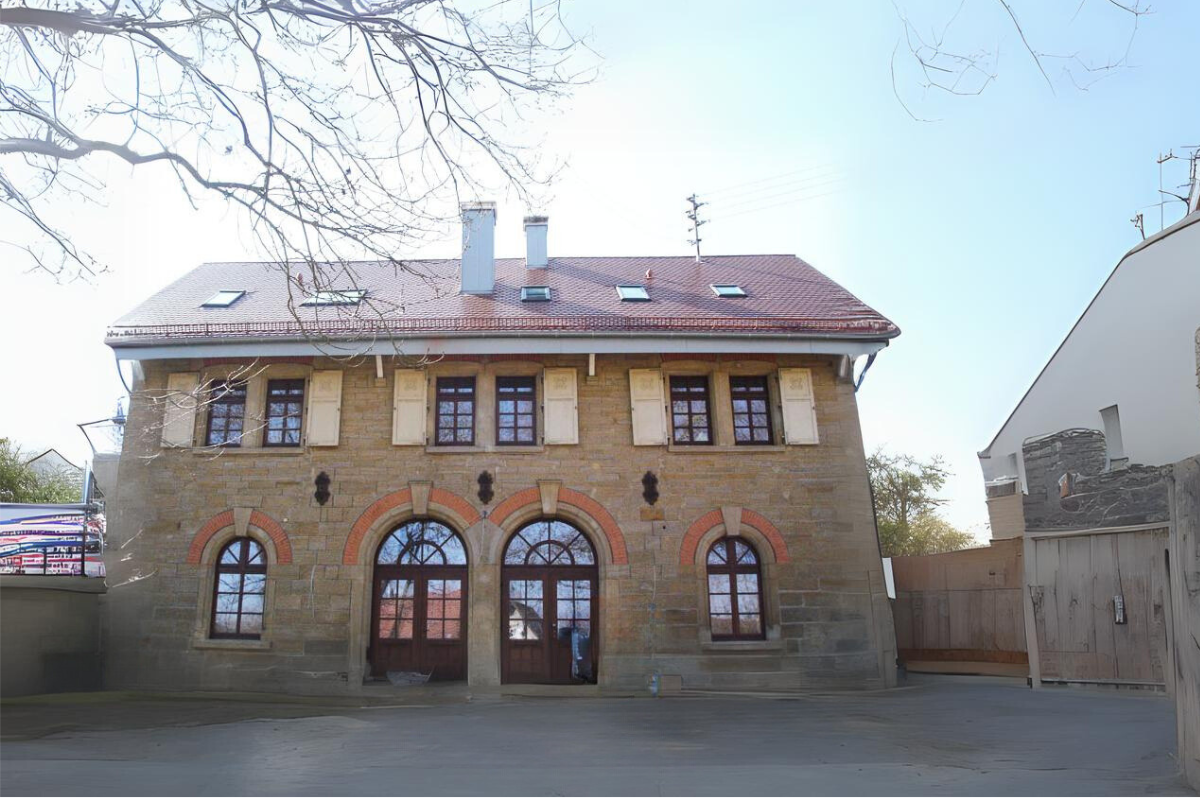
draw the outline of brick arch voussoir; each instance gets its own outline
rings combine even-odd
[[[383,517],[397,508],[412,504],[412,493],[408,487],[382,497],[371,504],[359,517],[353,525],[344,546],[342,561],[343,565],[351,566],[359,563],[363,541],[374,525]],[[476,509],[464,498],[448,490],[435,487],[430,490],[429,501],[430,505],[440,506],[461,519],[465,529],[483,519]]]
[[[200,565],[204,551],[208,544],[217,533],[235,524],[233,510],[226,510],[214,516],[204,523],[194,536],[190,544],[186,560],[188,564]],[[276,550],[277,564],[292,564],[292,551],[290,540],[281,524],[273,518],[263,512],[255,510],[250,515],[249,524],[263,532],[272,540]]]
[[[628,554],[624,535],[614,517],[601,504],[585,494],[565,487],[559,490],[558,504],[569,506],[593,520],[607,541],[613,565],[628,565]],[[541,507],[541,495],[536,486],[518,491],[497,505],[488,518],[499,527],[507,531],[506,521],[521,511],[531,506]]]
[[[693,522],[683,537],[680,553],[680,565],[696,564],[698,546],[704,535],[724,522],[720,509],[715,509],[703,515]],[[765,516],[744,507],[741,511],[741,524],[752,528],[765,538],[771,547],[776,563],[786,563],[791,561],[786,543],[781,533]]]

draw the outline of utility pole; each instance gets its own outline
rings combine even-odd
[[[685,213],[691,224],[691,230],[693,238],[688,240],[689,244],[694,245],[696,253],[695,258],[697,262],[701,262],[701,252],[700,245],[702,240],[700,236],[699,230],[702,225],[707,223],[707,220],[700,220],[699,213],[701,207],[708,205],[708,203],[700,201],[695,192],[689,197],[685,199],[691,204],[691,209]]]

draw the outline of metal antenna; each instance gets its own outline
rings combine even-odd
[[[709,204],[700,201],[695,192],[689,197],[685,199],[691,204],[691,209],[685,213],[691,224],[691,231],[694,238],[688,240],[689,244],[694,245],[696,253],[695,257],[697,262],[701,261],[701,252],[700,245],[702,240],[699,233],[699,228],[708,221],[699,219],[699,209]]]
[[[1139,232],[1143,240],[1145,239],[1144,222],[1143,214],[1139,211],[1130,221]]]

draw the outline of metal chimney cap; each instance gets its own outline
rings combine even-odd
[[[525,216],[523,220],[524,226],[537,225],[544,225],[548,224],[548,216],[542,215],[535,215],[533,216]]]

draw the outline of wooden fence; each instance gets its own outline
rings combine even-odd
[[[1027,658],[1022,606],[1023,558],[1021,539],[997,540],[987,547],[926,556],[893,557],[892,564],[896,590],[894,610],[899,657],[913,669],[924,668],[987,674],[1026,675]]]
[[[1168,660],[1168,685],[1175,695],[1179,761],[1193,789],[1200,791],[1200,456],[1175,464],[1170,485],[1170,499],[1172,510],[1168,576],[1170,588],[1167,610],[1173,632]],[[1200,355],[1200,332],[1198,332],[1198,355]]]

